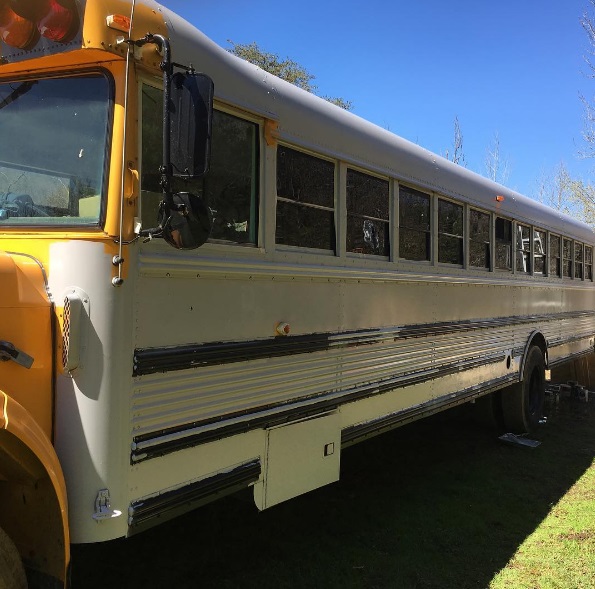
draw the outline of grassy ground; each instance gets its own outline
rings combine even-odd
[[[258,514],[248,499],[229,498],[133,538],[103,545],[74,548],[73,589],[113,588],[152,589],[174,587],[178,589],[389,588],[457,589],[584,588],[595,586],[595,403],[564,402],[550,410],[548,421],[534,437],[543,443],[535,451],[501,444],[493,432],[474,426],[457,413],[424,420],[343,451],[341,481]]]

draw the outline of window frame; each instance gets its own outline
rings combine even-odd
[[[531,230],[532,232],[532,272],[534,276],[543,277],[548,277],[549,275],[548,261],[549,255],[549,244],[547,231],[538,227],[532,226]],[[535,246],[536,242],[536,237],[539,232],[544,235],[544,239],[540,242],[544,253],[538,254]],[[536,271],[536,258],[543,258],[543,271],[541,272]]]
[[[494,218],[494,269],[497,271],[513,273],[515,267],[514,236],[514,229],[515,223],[513,219],[502,216],[496,214]],[[498,266],[498,253],[497,251],[499,243],[508,245],[509,249],[509,265],[506,267]],[[498,220],[501,220],[509,224],[510,230],[510,240],[506,242],[500,240],[499,242],[497,235],[497,230]]]
[[[345,251],[347,255],[362,256],[366,257],[371,256],[375,259],[391,260],[392,243],[393,209],[391,178],[386,176],[379,175],[355,166],[345,165],[345,176],[341,178],[340,184],[345,186],[344,195],[340,191],[340,198],[344,200],[345,216]],[[348,193],[349,185],[348,177],[350,172],[360,175],[369,177],[386,183],[386,194],[387,200],[386,205],[387,215],[387,219],[361,213],[350,212],[349,207],[349,197]],[[349,217],[355,218],[366,219],[385,225],[385,234],[388,238],[388,242],[383,250],[387,253],[377,253],[357,252],[349,249],[348,238],[349,240]]]
[[[264,197],[262,193],[264,161],[266,156],[263,148],[264,126],[264,119],[249,113],[241,109],[234,108],[215,100],[214,110],[252,124],[256,125],[255,142],[256,151],[251,155],[256,161],[254,167],[254,176],[253,181],[257,185],[253,188],[255,199],[250,204],[250,215],[255,224],[254,235],[254,241],[234,241],[210,236],[203,247],[220,245],[226,248],[235,247],[258,249],[262,247],[263,234],[264,230],[262,220],[264,202]],[[142,221],[143,217],[144,202],[148,199],[143,199],[143,146],[143,87],[148,86],[163,93],[163,81],[144,75],[139,77],[138,88],[138,112],[139,112],[137,133],[138,137],[139,171],[139,205],[138,216]],[[157,210],[155,210],[155,224],[157,217]],[[203,181],[202,177],[194,181]]]
[[[275,190],[274,195],[275,208],[274,223],[275,228],[274,237],[274,246],[277,250],[287,248],[293,250],[297,249],[314,253],[339,257],[342,246],[339,242],[339,224],[340,212],[338,208],[340,184],[339,177],[341,161],[304,148],[288,142],[278,142],[275,149],[275,159],[273,168]],[[333,208],[306,202],[301,202],[279,195],[278,190],[278,178],[279,170],[278,161],[280,148],[285,148],[312,158],[333,164]],[[277,241],[278,202],[301,206],[313,210],[320,210],[332,213],[333,219],[331,226],[332,235],[330,237],[334,247],[330,249],[284,243]],[[343,237],[342,241],[346,241]]]
[[[444,264],[448,266],[462,268],[465,266],[466,247],[465,246],[466,229],[465,225],[465,205],[463,203],[439,196],[436,197],[437,202],[436,209],[437,218],[436,223],[436,233],[435,237],[437,245],[437,259],[438,264]],[[459,235],[444,232],[440,230],[440,207],[441,203],[460,208],[461,216],[461,234]],[[460,248],[460,262],[451,262],[440,259],[441,253],[440,243],[441,241],[440,236],[458,240],[457,244]]]
[[[433,248],[435,243],[434,232],[435,223],[434,216],[434,205],[435,199],[433,193],[427,192],[404,183],[399,182],[396,187],[395,194],[395,199],[397,202],[397,219],[395,219],[397,234],[395,241],[395,246],[397,250],[397,260],[409,263],[417,263],[427,265],[432,265],[435,259]],[[428,199],[428,229],[418,229],[407,226],[401,224],[401,217],[403,210],[403,205],[401,197],[401,191],[407,192],[414,196],[418,195]],[[401,245],[403,230],[412,231],[425,234],[426,259],[417,259],[404,257]]]

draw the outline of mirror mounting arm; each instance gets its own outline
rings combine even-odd
[[[165,36],[148,33],[144,38],[129,42],[139,48],[147,44],[155,44],[163,57],[159,67],[163,73],[163,123],[162,164],[159,168],[160,181],[163,197],[159,207],[158,227],[140,231],[140,237],[162,237],[171,245],[179,249],[194,249],[206,242],[212,227],[212,213],[202,198],[190,193],[181,192],[174,194],[172,190],[172,181],[176,176],[188,179],[199,178],[207,172],[209,163],[213,101],[213,80],[204,74],[197,74],[192,65],[186,66],[172,62],[170,42]],[[184,69],[186,74],[174,73],[175,68]],[[175,132],[175,140],[172,140],[172,127]]]
[[[151,33],[147,33],[144,38],[135,42],[135,45],[141,47],[147,44],[154,44],[163,55],[163,59],[160,64],[160,68],[163,73],[163,90],[164,94],[163,107],[163,163],[160,170],[161,176],[160,182],[163,192],[165,204],[168,210],[178,210],[174,203],[170,180],[172,176],[171,169],[171,146],[170,142],[171,126],[170,118],[168,109],[171,98],[171,82],[174,66],[171,59],[171,48],[169,40],[162,35],[155,35]]]

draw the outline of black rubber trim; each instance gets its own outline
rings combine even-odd
[[[195,508],[247,487],[259,479],[261,472],[261,464],[259,458],[230,470],[196,482],[178,489],[162,493],[154,497],[131,503],[128,511],[129,535],[135,534],[148,528],[178,516]]]
[[[210,366],[310,353],[339,348],[346,348],[373,344],[385,341],[413,338],[441,336],[476,330],[499,328],[515,325],[595,316],[595,310],[554,314],[519,317],[507,317],[483,320],[445,322],[394,327],[333,333],[320,333],[246,341],[222,342],[136,349],[134,353],[133,376],[138,376]]]

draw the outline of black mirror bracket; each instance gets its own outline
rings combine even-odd
[[[181,249],[189,249],[200,246],[208,237],[212,223],[212,217],[206,205],[198,202],[202,198],[192,195],[174,194],[172,188],[172,179],[176,176],[181,176],[189,179],[199,177],[207,171],[210,140],[213,91],[213,82],[208,76],[198,75],[192,65],[186,66],[172,61],[170,42],[166,37],[149,33],[143,38],[129,43],[139,48],[147,44],[155,44],[163,57],[160,65],[163,75],[163,111],[162,164],[159,169],[160,181],[163,197],[159,206],[158,223],[157,227],[139,231],[139,236],[148,241],[155,237],[163,238],[172,245]],[[184,157],[190,157],[190,164],[186,165],[187,160],[183,160],[184,164],[180,167],[178,135],[176,145],[175,164],[172,160],[172,112],[182,112],[189,104],[179,103],[180,97],[178,85],[187,93],[193,106],[193,117],[201,117],[202,127],[194,129],[195,137],[200,136],[203,130],[205,141],[202,153],[203,159],[198,159],[202,168],[196,166],[195,151],[184,152]],[[182,118],[175,118],[177,128],[192,128],[197,122],[185,121],[182,114],[176,114]],[[182,238],[185,233],[181,228],[185,225],[195,231],[195,235]],[[192,79],[194,86],[187,87],[185,81],[180,84],[180,75],[183,80]],[[196,81],[200,77],[203,82],[203,92],[199,88]],[[185,71],[185,75],[173,73],[175,68]],[[198,102],[203,106],[199,116],[196,110]],[[177,96],[173,95],[172,86],[175,79]],[[196,214],[202,219],[197,222]],[[171,236],[176,230],[176,237]],[[179,227],[174,231],[173,226]]]
[[[171,210],[174,206],[171,188],[171,166],[170,159],[171,146],[170,142],[171,124],[168,109],[171,93],[171,78],[173,73],[174,65],[171,60],[171,48],[169,40],[165,36],[148,33],[144,38],[133,42],[134,46],[141,47],[147,44],[155,44],[163,57],[159,67],[163,73],[163,89],[164,95],[163,106],[163,163],[160,169],[161,178],[160,183],[163,192],[166,209]],[[162,232],[162,226],[157,228],[141,231],[141,236],[148,235],[157,236],[156,234]]]

